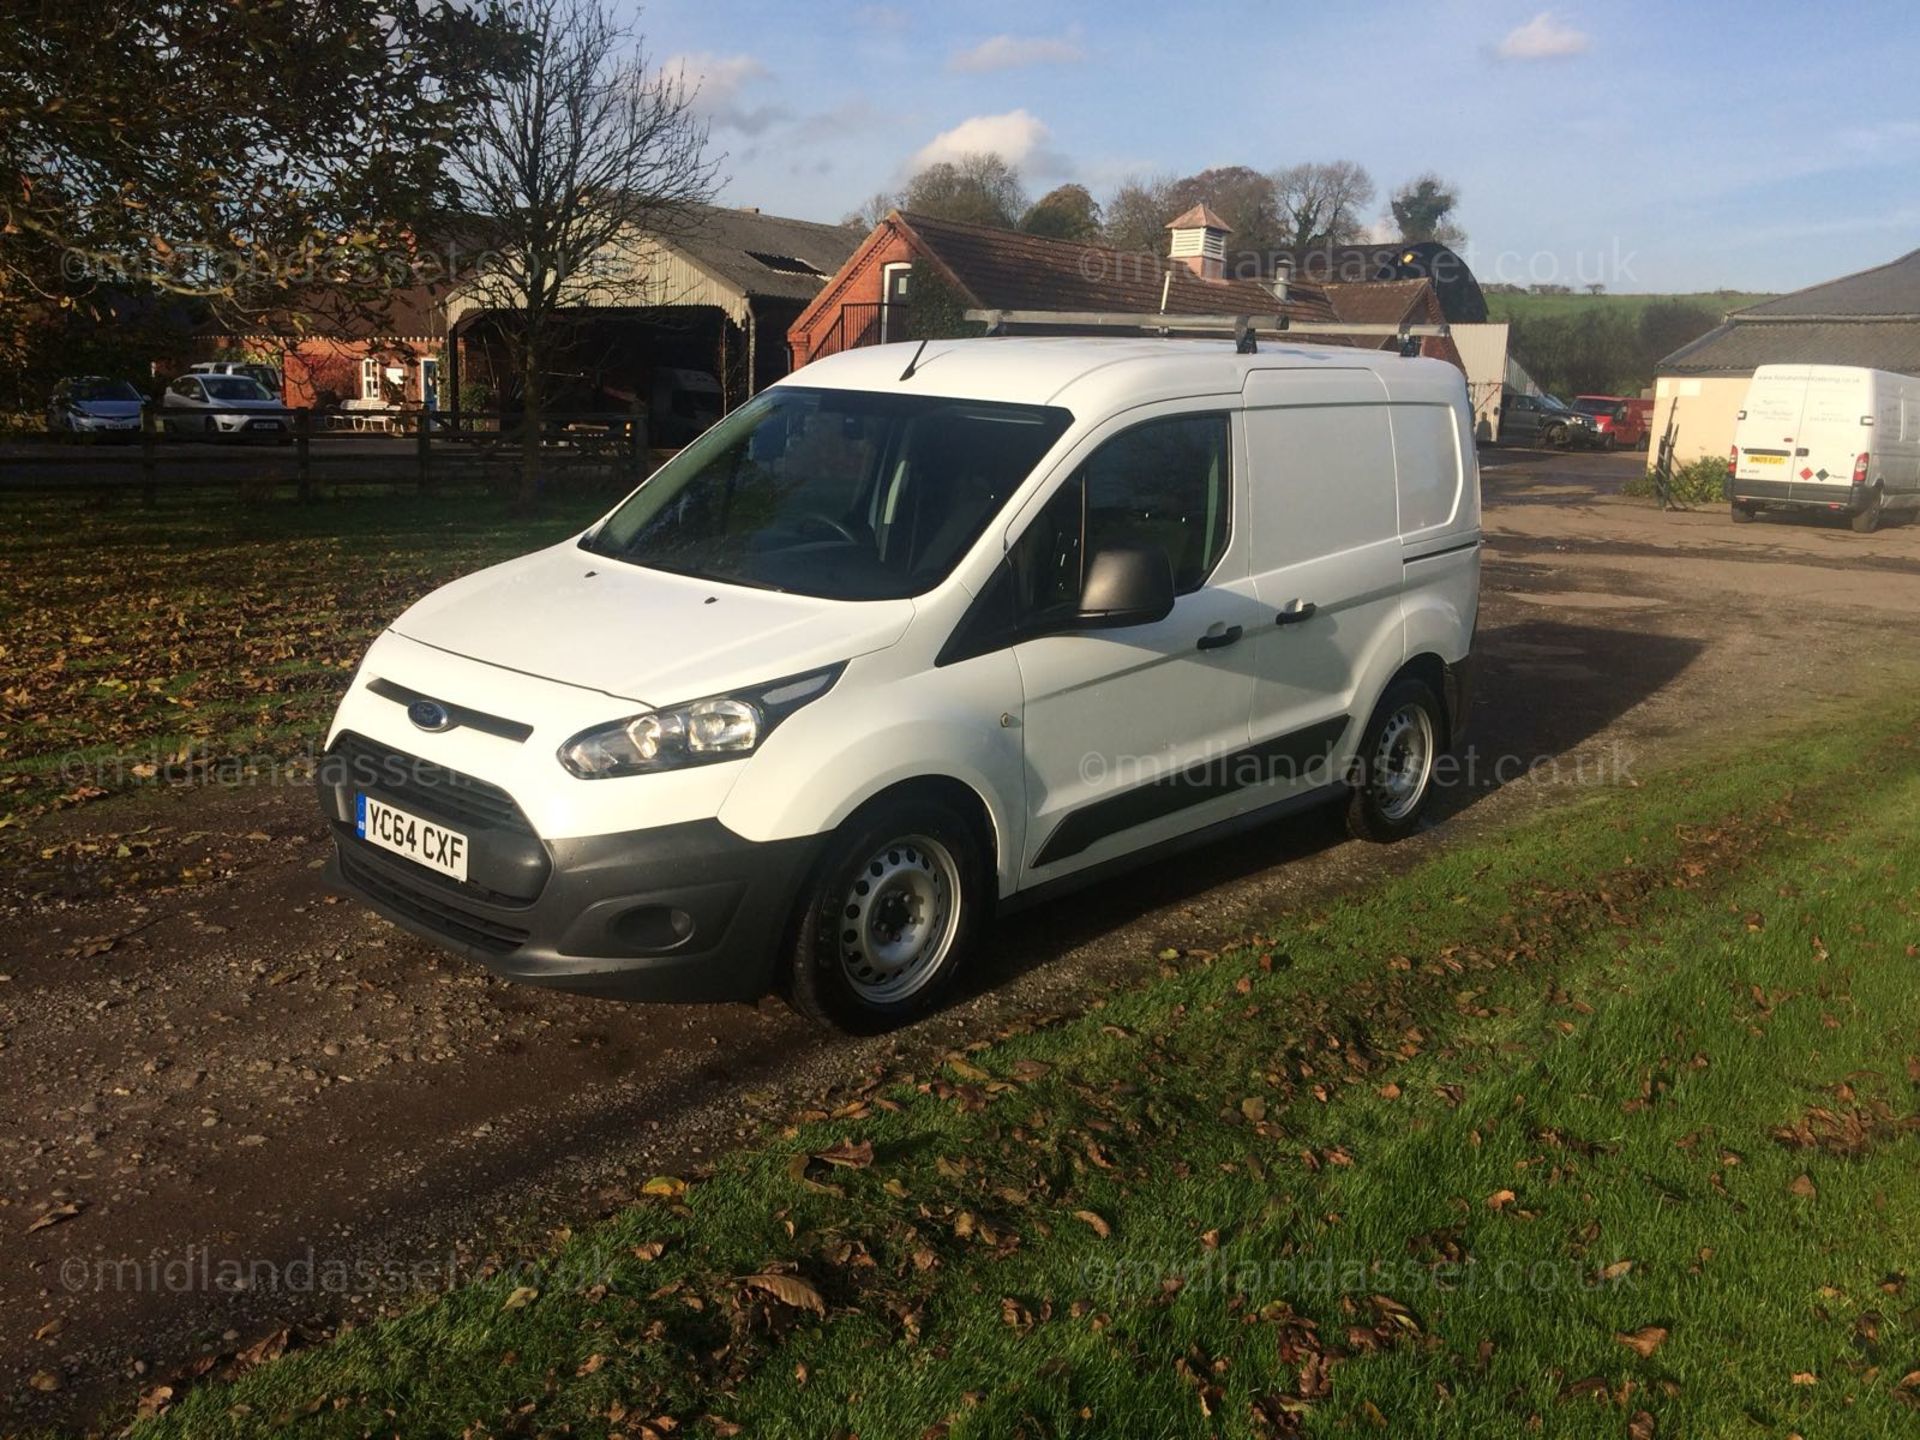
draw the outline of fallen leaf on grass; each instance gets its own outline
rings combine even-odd
[[[1620,1260],[1612,1263],[1602,1268],[1599,1272],[1599,1278],[1604,1281],[1612,1281],[1621,1278],[1630,1273],[1634,1266],[1635,1262],[1631,1260]]]
[[[646,1181],[639,1192],[644,1195],[674,1198],[684,1196],[688,1187],[685,1181],[676,1177],[656,1176]]]
[[[1643,1410],[1635,1413],[1630,1420],[1627,1431],[1628,1440],[1656,1440],[1656,1423],[1651,1413]]]
[[[1643,1358],[1650,1358],[1668,1338],[1669,1332],[1666,1328],[1655,1326],[1646,1326],[1630,1333],[1616,1333],[1615,1340],[1630,1349]]]
[[[1811,1176],[1803,1172],[1790,1182],[1787,1188],[1789,1194],[1799,1198],[1814,1198],[1817,1194],[1817,1187]]]
[[[643,1262],[650,1262],[659,1258],[664,1252],[666,1247],[663,1241],[650,1241],[631,1247],[631,1254],[637,1259]]]
[[[826,1150],[814,1153],[813,1158],[831,1166],[850,1168],[866,1168],[874,1162],[874,1152],[871,1140],[863,1140],[857,1143],[847,1140],[843,1140]]]
[[[237,1369],[249,1369],[277,1359],[286,1353],[292,1338],[290,1329],[284,1327],[272,1332],[253,1344],[238,1352],[233,1359]]]
[[[166,1385],[157,1385],[139,1394],[136,1406],[136,1419],[144,1420],[156,1417],[168,1408],[172,1402],[175,1394],[173,1387]]]
[[[747,1277],[743,1283],[770,1296],[780,1303],[792,1308],[808,1310],[824,1317],[826,1310],[823,1297],[810,1283],[792,1274],[763,1273]]]
[[[1812,1386],[1818,1384],[1818,1376],[1811,1372],[1797,1372],[1791,1378],[1791,1383],[1796,1386]]]
[[[1082,1209],[1074,1212],[1074,1217],[1089,1226],[1100,1239],[1110,1238],[1112,1232],[1110,1224],[1096,1212]]]
[[[1488,1196],[1485,1203],[1488,1209],[1498,1211],[1515,1201],[1517,1197],[1515,1192],[1510,1189],[1501,1189]]]
[[[539,1292],[536,1287],[520,1286],[512,1290],[502,1305],[502,1311],[512,1311],[524,1308],[538,1298]]]

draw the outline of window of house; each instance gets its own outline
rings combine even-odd
[[[1078,607],[1086,556],[1110,544],[1143,544],[1161,547],[1169,557],[1177,594],[1198,590],[1219,563],[1229,541],[1232,503],[1229,421],[1225,414],[1176,416],[1139,425],[1105,442],[1060,488],[1016,543],[1010,556],[1017,614],[1024,627],[1070,613]]]
[[[361,361],[361,396],[362,400],[377,401],[382,398],[382,390],[379,361],[370,357]]]

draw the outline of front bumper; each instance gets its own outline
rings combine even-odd
[[[767,992],[797,897],[824,837],[750,842],[711,818],[604,836],[549,840],[537,836],[505,791],[416,761],[418,769],[369,771],[342,764],[323,764],[318,792],[336,841],[328,881],[403,928],[478,961],[504,978],[582,993],[626,999],[700,1001],[754,999]],[[362,790],[469,836],[469,881],[460,882],[370,845],[354,833],[355,796]],[[327,760],[363,759],[371,744],[348,734]]]
[[[1728,498],[1737,503],[1854,514],[1865,510],[1870,505],[1872,490],[1865,484],[1836,485],[1818,482],[1772,481],[1747,478],[1733,478],[1727,485]]]

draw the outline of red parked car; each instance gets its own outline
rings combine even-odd
[[[1573,408],[1594,417],[1605,448],[1645,448],[1650,444],[1653,401],[1648,399],[1600,395],[1580,395],[1573,400]]]

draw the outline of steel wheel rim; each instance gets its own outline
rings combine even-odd
[[[961,891],[958,861],[943,843],[923,835],[907,835],[877,848],[856,871],[840,903],[836,951],[843,976],[854,993],[866,1004],[890,1004],[906,999],[924,987],[941,968],[958,930]]]
[[[1417,809],[1429,782],[1434,758],[1433,724],[1425,708],[1411,702],[1394,711],[1383,727],[1374,752],[1370,780],[1372,794],[1384,818],[1392,824],[1403,820]]]

